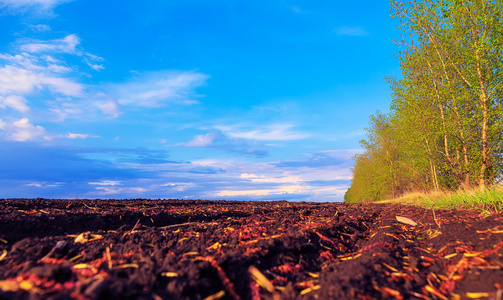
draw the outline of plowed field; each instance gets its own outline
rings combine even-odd
[[[201,201],[165,200],[77,200],[9,199],[0,201],[0,299],[304,299],[502,299],[503,271],[503,215],[484,217],[471,210],[428,210],[410,206],[375,204]]]

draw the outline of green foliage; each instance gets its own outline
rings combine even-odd
[[[403,78],[388,78],[393,97],[390,114],[377,113],[370,118],[366,139],[361,142],[365,152],[356,156],[352,186],[345,195],[346,202],[375,201],[398,197],[406,192],[466,189],[491,185],[501,179],[503,174],[503,24],[501,20],[503,9],[503,0],[458,0],[454,1],[438,0],[391,0],[392,17],[399,19],[399,26],[409,38],[402,41],[399,59]]]

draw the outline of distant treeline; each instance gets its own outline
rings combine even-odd
[[[416,0],[398,1],[391,1],[392,17],[397,18],[404,34],[402,40],[398,42],[400,49],[399,56],[402,78],[388,78],[393,100],[389,114],[378,113],[371,116],[366,139],[361,141],[365,153],[355,156],[354,177],[350,188],[345,195],[346,202],[374,201],[398,197],[410,191],[454,190],[459,188],[484,187],[494,184],[502,179],[503,129],[503,16],[503,0]]]

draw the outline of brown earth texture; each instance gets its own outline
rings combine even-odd
[[[429,210],[403,205],[324,203],[204,201],[166,200],[80,200],[0,199],[0,299],[290,299],[502,299],[503,273],[503,215],[482,216],[474,210]]]

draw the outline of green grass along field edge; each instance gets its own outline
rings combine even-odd
[[[474,209],[479,210],[484,215],[489,215],[495,213],[503,213],[503,185],[497,185],[484,189],[459,190],[454,192],[437,192],[425,193],[417,192],[409,193],[399,198],[388,200],[379,201],[374,203],[389,203],[421,206],[430,209],[447,209],[451,208]]]

